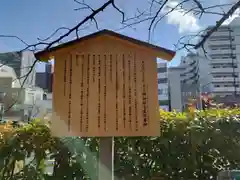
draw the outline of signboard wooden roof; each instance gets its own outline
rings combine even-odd
[[[42,60],[44,61],[49,60],[50,57],[54,56],[54,52],[68,47],[73,46],[81,42],[94,38],[98,36],[107,35],[126,41],[139,46],[147,48],[148,50],[152,50],[153,51],[151,52],[156,54],[156,57],[161,58],[165,60],[169,60],[170,61],[175,56],[175,52],[164,48],[162,47],[156,46],[152,44],[139,40],[126,36],[117,33],[113,31],[107,30],[105,29],[89,35],[83,37],[60,45],[43,51],[37,52],[35,55],[37,59]]]
[[[172,51],[121,35],[111,31],[104,30],[74,41],[35,54],[38,59],[48,59],[53,55],[55,59],[54,66],[53,101],[53,109],[59,119],[57,125],[64,124],[66,131],[70,131],[74,135],[83,137],[104,136],[155,136],[160,134],[160,128],[158,122],[158,111],[159,107],[158,103],[157,86],[157,72],[156,57],[171,60],[175,53]]]

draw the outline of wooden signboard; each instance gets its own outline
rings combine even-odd
[[[157,77],[156,55],[153,50],[128,41],[124,39],[107,34],[102,35],[82,41],[77,44],[55,52],[53,95],[53,105],[54,111],[59,117],[66,124],[68,131],[74,132],[73,134],[77,136],[84,137],[137,136],[155,136],[159,135],[160,131],[158,120],[158,114]]]

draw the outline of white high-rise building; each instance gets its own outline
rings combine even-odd
[[[35,85],[36,71],[35,67],[32,67],[33,64],[35,60],[35,56],[34,56],[33,52],[29,51],[25,51],[21,52],[14,52],[0,53],[0,63],[4,65],[6,65],[13,68],[16,73],[17,77],[20,81],[21,84],[23,84],[23,87],[34,87]],[[24,81],[24,85],[23,83]]]
[[[158,73],[158,99],[160,107],[161,108],[168,111],[169,109],[169,97],[168,80],[167,67],[167,63],[163,62],[159,62],[157,63]]]
[[[205,81],[209,81],[211,85],[211,91],[213,95],[223,97],[227,95],[233,96],[234,95],[240,95],[240,83],[239,79],[240,75],[240,18],[236,18],[228,25],[222,26],[208,38],[204,45],[205,50],[207,54],[201,49],[197,51],[203,56],[207,55],[209,62],[204,64],[202,63],[198,64],[208,68],[208,77],[205,77]]]

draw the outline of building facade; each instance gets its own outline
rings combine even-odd
[[[21,87],[19,79],[18,79],[16,74],[13,68],[6,65],[0,64],[0,89],[5,87],[10,88],[8,87],[19,88]]]
[[[172,67],[168,69],[169,87],[169,91],[170,97],[169,95],[170,101],[170,111],[174,111],[173,110],[180,112],[183,110],[182,93],[181,76],[182,72],[183,74],[184,68],[180,66],[176,67]]]
[[[3,120],[9,120],[20,121],[26,119],[25,117],[29,114],[30,110],[31,110],[38,106],[36,106],[36,102],[43,100],[43,91],[41,88],[27,87],[28,88],[21,87],[21,84],[13,68],[6,65],[1,64],[0,67],[0,121]]]
[[[52,113],[52,93],[46,93],[45,96],[46,97],[42,100],[36,102],[37,108],[38,106],[38,111],[36,112],[35,117],[43,118],[44,116],[44,118],[47,117],[51,117]]]
[[[160,107],[161,108],[165,110],[169,111],[169,96],[168,79],[168,72],[167,63],[162,62],[158,62],[157,64],[158,72],[158,99]]]
[[[236,18],[228,25],[221,26],[221,27],[208,38],[204,45],[205,51],[207,52],[207,56],[209,60],[209,70],[210,74],[209,81],[210,81],[212,94],[215,96],[223,97],[228,96],[240,96],[240,84],[239,80],[240,72],[240,18]],[[202,49],[197,50],[203,55],[206,54]]]
[[[34,87],[35,85],[36,72],[35,67],[32,67],[33,64],[35,60],[35,56],[34,56],[33,52],[29,51],[24,51],[22,52],[14,52],[0,53],[0,63],[4,65],[6,65],[13,68],[21,84],[23,84],[23,87]]]
[[[52,64],[50,63],[46,63],[45,68],[45,72],[37,72],[36,75],[36,80],[35,84],[36,86],[41,88],[50,93],[51,92],[52,92],[53,75],[52,68]]]
[[[190,102],[194,101],[197,109],[201,109],[201,102],[200,98],[202,93],[209,93],[211,90],[210,75],[209,70],[208,59],[205,57],[198,55],[200,54],[189,53],[189,54],[181,58],[181,62],[177,67],[173,67],[169,68],[170,99],[171,103],[171,109],[174,109],[178,111],[182,111],[187,108]]]
[[[217,100],[222,103],[232,101],[232,99],[240,99],[240,79],[239,81],[240,73],[240,18],[236,18],[228,25],[222,26],[207,39],[204,45],[204,50],[200,47],[196,53],[190,53],[181,59],[179,66],[169,68],[169,85],[171,108],[173,110],[181,111],[185,109],[190,98],[196,99],[196,108],[202,108],[202,104],[200,99],[203,94],[207,94],[214,97]]]

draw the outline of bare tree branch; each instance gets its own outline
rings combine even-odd
[[[189,1],[190,0],[184,0],[182,1],[175,6],[176,7],[170,8],[170,10],[163,14],[155,23],[154,27],[153,28],[153,33],[156,28],[159,22],[163,19],[168,15],[174,11],[179,9],[177,8],[181,8],[181,6],[185,3]]]
[[[98,30],[99,30],[98,22],[97,21],[95,17],[91,19],[94,21],[97,31]]]
[[[125,13],[117,7],[114,0],[112,0],[112,5],[118,12],[122,14],[122,23],[124,23],[125,19]]]
[[[48,41],[50,39],[61,30],[71,30],[69,28],[65,27],[61,27],[57,29],[51,34],[51,35],[43,39],[39,38],[36,38],[40,41]]]
[[[152,8],[155,1],[156,0],[151,0],[150,7],[149,11],[150,9],[150,15],[152,12]]]
[[[169,0],[165,0],[162,4],[153,18],[151,22],[148,30],[149,30],[148,40],[150,40],[150,35],[152,27],[153,24],[161,11],[164,7],[168,1]]]
[[[220,20],[216,22],[216,25],[205,34],[200,42],[196,44],[194,48],[197,49],[202,46],[203,46],[203,45],[205,42],[213,33],[214,32],[230,17],[240,6],[240,1],[239,1],[235,4],[234,4],[226,14],[226,15],[223,16]]]
[[[92,20],[98,13],[102,11],[114,2],[114,0],[108,0],[107,2],[97,9],[95,10],[89,15],[80,22],[75,26],[73,28],[69,28],[71,29],[66,33],[60,36],[60,37],[53,41],[49,43],[47,47],[44,49],[48,49],[58,42],[64,38],[68,36],[74,31],[78,31],[78,28],[84,24],[89,20]]]
[[[22,83],[20,88],[21,88],[20,92],[22,90],[26,81],[28,77],[34,69],[37,62],[38,62],[37,58],[33,63],[29,71],[22,77],[20,78],[24,78],[24,79]],[[16,97],[16,100],[12,103],[11,104],[8,108],[7,106],[7,109],[3,112],[8,112],[18,101],[20,96],[19,95],[17,99]]]
[[[204,12],[205,14],[205,10],[202,5],[198,0],[193,0],[196,4],[199,9],[201,10],[200,13],[199,20],[202,16]]]
[[[24,44],[24,45],[29,46],[26,42],[17,36],[11,35],[0,35],[0,38],[13,38],[17,39]]]
[[[183,50],[183,49],[188,51],[186,52],[189,52],[194,53],[195,49],[194,46],[195,48],[195,43],[194,43],[190,41],[194,41],[194,38],[196,42],[197,40],[196,38],[200,39],[201,37],[202,39],[202,34],[206,32],[207,31],[206,29],[201,31],[200,31],[196,34],[192,34],[183,36],[180,38],[176,44],[174,44],[175,48],[175,51]],[[202,51],[203,49],[204,55],[207,59],[207,53],[203,45],[202,47],[201,45]]]
[[[77,1],[79,0],[74,0],[74,2],[75,2],[83,6],[84,7],[81,7],[74,10],[90,9],[93,13],[94,11],[94,9],[90,6],[87,4],[86,4],[84,0],[81,1],[83,2]]]

